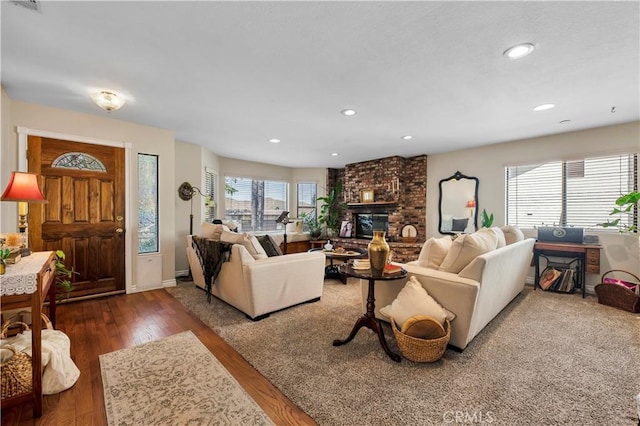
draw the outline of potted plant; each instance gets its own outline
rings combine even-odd
[[[313,214],[309,213],[301,213],[300,216],[302,219],[304,224],[308,226],[310,234],[313,239],[317,239],[321,235],[322,229],[321,225],[316,217],[314,212]]]
[[[68,298],[70,293],[74,289],[71,280],[73,274],[78,274],[73,268],[69,269],[65,266],[64,262],[66,255],[62,250],[57,250],[55,254],[56,256],[56,264],[55,281],[57,297],[59,301],[64,298]]]
[[[598,224],[598,226],[605,228],[617,227],[620,233],[629,232],[634,232],[637,228],[635,223],[621,223],[622,215],[632,216],[634,207],[640,203],[640,192],[635,191],[621,196],[615,201],[616,206],[609,214],[610,216],[619,215],[619,217],[613,220]]]
[[[487,212],[484,208],[481,214],[481,227],[484,228],[489,228],[493,225],[494,217],[493,213],[489,214]]]
[[[346,206],[346,204],[339,201],[339,195],[342,191],[342,185],[341,181],[337,181],[336,185],[326,196],[316,198],[323,203],[320,207],[320,213],[318,217],[318,222],[326,226],[328,236],[331,237],[335,233],[339,233],[342,211]]]

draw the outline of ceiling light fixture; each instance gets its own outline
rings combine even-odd
[[[280,143],[281,141],[282,140],[275,138],[271,138],[273,139],[269,139],[268,142],[273,143]]]
[[[339,153],[335,152],[331,153],[331,156],[335,156],[334,157],[339,155]]]
[[[342,110],[341,113],[346,116],[352,116],[356,114],[356,111],[352,109],[344,109],[346,110]]]
[[[504,51],[503,54],[506,57],[510,59],[519,59],[524,57],[532,53],[535,48],[534,44],[528,43],[522,43],[524,44],[519,44],[511,47]]]
[[[125,103],[125,99],[121,96],[109,91],[102,91],[92,95],[92,98],[97,105],[108,112],[120,109]]]
[[[542,111],[554,108],[555,106],[555,104],[549,103],[550,104],[545,104],[539,105],[533,108],[533,111]]]
[[[409,140],[413,139],[413,136],[409,135],[406,135],[401,137],[403,140]]]

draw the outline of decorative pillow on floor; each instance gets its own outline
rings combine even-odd
[[[261,236],[256,236],[257,240],[262,247],[266,253],[268,257],[279,256],[283,255],[279,247],[274,240],[270,235],[263,235]]]
[[[438,269],[446,256],[453,242],[450,236],[446,236],[441,238],[435,238],[433,237],[427,240],[424,244],[419,255],[418,264],[423,267],[434,269]]]
[[[432,317],[437,320],[440,324],[444,324],[446,317],[451,321],[455,318],[455,314],[445,309],[427,293],[415,276],[411,276],[392,304],[384,307],[380,309],[380,313],[385,316],[394,320],[400,329],[408,319],[416,315],[426,315]]]

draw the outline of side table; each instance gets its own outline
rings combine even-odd
[[[33,400],[33,416],[39,418],[42,414],[43,401],[42,390],[42,357],[41,334],[42,325],[41,316],[42,306],[45,296],[48,295],[50,304],[49,311],[51,321],[55,324],[56,291],[54,283],[56,267],[55,253],[51,251],[45,252],[35,252],[24,258],[19,263],[7,268],[6,274],[0,276],[0,302],[2,309],[9,310],[31,307],[32,327],[32,393],[2,399],[2,408]]]
[[[381,276],[373,276],[370,270],[356,270],[349,264],[344,264],[341,268],[342,273],[348,276],[368,280],[368,292],[366,309],[366,313],[358,319],[349,335],[345,340],[333,340],[333,346],[340,346],[349,343],[355,336],[361,327],[366,327],[374,331],[377,335],[380,343],[386,354],[395,362],[400,362],[402,358],[398,354],[391,352],[386,342],[380,321],[375,316],[375,303],[374,290],[376,281],[388,281],[401,279],[407,277],[407,272],[403,269],[399,272],[388,274],[386,273]]]

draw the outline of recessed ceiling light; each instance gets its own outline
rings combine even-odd
[[[545,104],[539,105],[533,108],[533,111],[541,111],[550,109],[555,107],[555,104],[549,103],[550,104]]]
[[[352,116],[356,114],[356,111],[352,109],[344,109],[346,110],[342,110],[341,113],[346,116]]]
[[[336,152],[334,152],[330,154],[332,155],[330,156],[337,156],[340,154]]]
[[[405,140],[409,140],[413,139],[413,136],[409,135],[402,136],[402,139]]]
[[[281,141],[281,140],[276,138],[273,138],[268,140],[270,143],[280,143]]]
[[[528,43],[522,43],[524,44],[519,44],[511,47],[504,51],[503,54],[506,57],[510,59],[519,59],[524,57],[532,53],[535,48],[534,44]]]
[[[566,124],[571,122],[571,120],[567,119],[566,120],[562,120],[558,123],[562,124]]]

